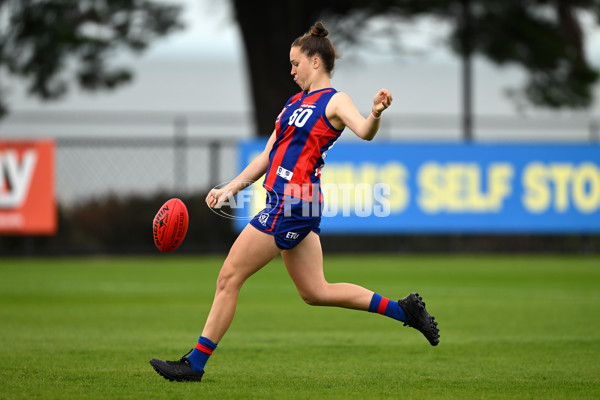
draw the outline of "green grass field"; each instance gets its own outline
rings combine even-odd
[[[365,312],[307,306],[301,301],[279,258],[249,280],[241,293],[236,320],[207,365],[207,372],[202,383],[172,383],[158,376],[147,363],[152,357],[177,359],[195,345],[211,302],[221,257],[159,256],[140,258],[0,259],[0,399],[9,399],[357,399],[600,399],[600,257],[524,256],[447,256],[325,255],[327,280],[355,282],[394,299],[418,290],[439,322],[441,345],[432,348],[418,332],[388,318]]]

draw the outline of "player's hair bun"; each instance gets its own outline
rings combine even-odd
[[[326,37],[329,33],[322,21],[317,21],[308,32],[294,40],[291,47],[299,46],[302,53],[309,57],[319,55],[326,71],[331,75],[337,56],[336,51],[330,40]]]
[[[325,27],[321,21],[317,21],[312,27],[310,32],[311,36],[321,37],[325,37],[328,35],[328,31]]]

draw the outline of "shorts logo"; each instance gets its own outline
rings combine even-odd
[[[290,240],[294,240],[298,239],[299,235],[299,233],[293,232],[290,231],[289,233],[288,231],[285,238]]]
[[[258,221],[264,226],[266,226],[266,225],[269,215],[268,213],[263,213],[259,215]]]
[[[294,173],[280,166],[277,169],[276,174],[281,177],[289,181],[292,179],[293,174]]]

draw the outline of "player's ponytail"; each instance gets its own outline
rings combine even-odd
[[[336,51],[330,40],[327,38],[328,32],[322,21],[317,21],[311,28],[309,32],[304,35],[299,37],[293,42],[291,47],[298,46],[303,53],[310,57],[317,55],[320,57],[326,71],[331,74],[335,64],[335,59],[338,58]]]

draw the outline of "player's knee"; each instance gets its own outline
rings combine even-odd
[[[320,291],[307,290],[303,290],[299,292],[301,297],[306,304],[312,306],[320,306],[327,305],[326,299],[324,295]]]
[[[234,266],[226,261],[221,269],[217,279],[217,291],[224,291],[239,290],[244,281],[239,277]]]

